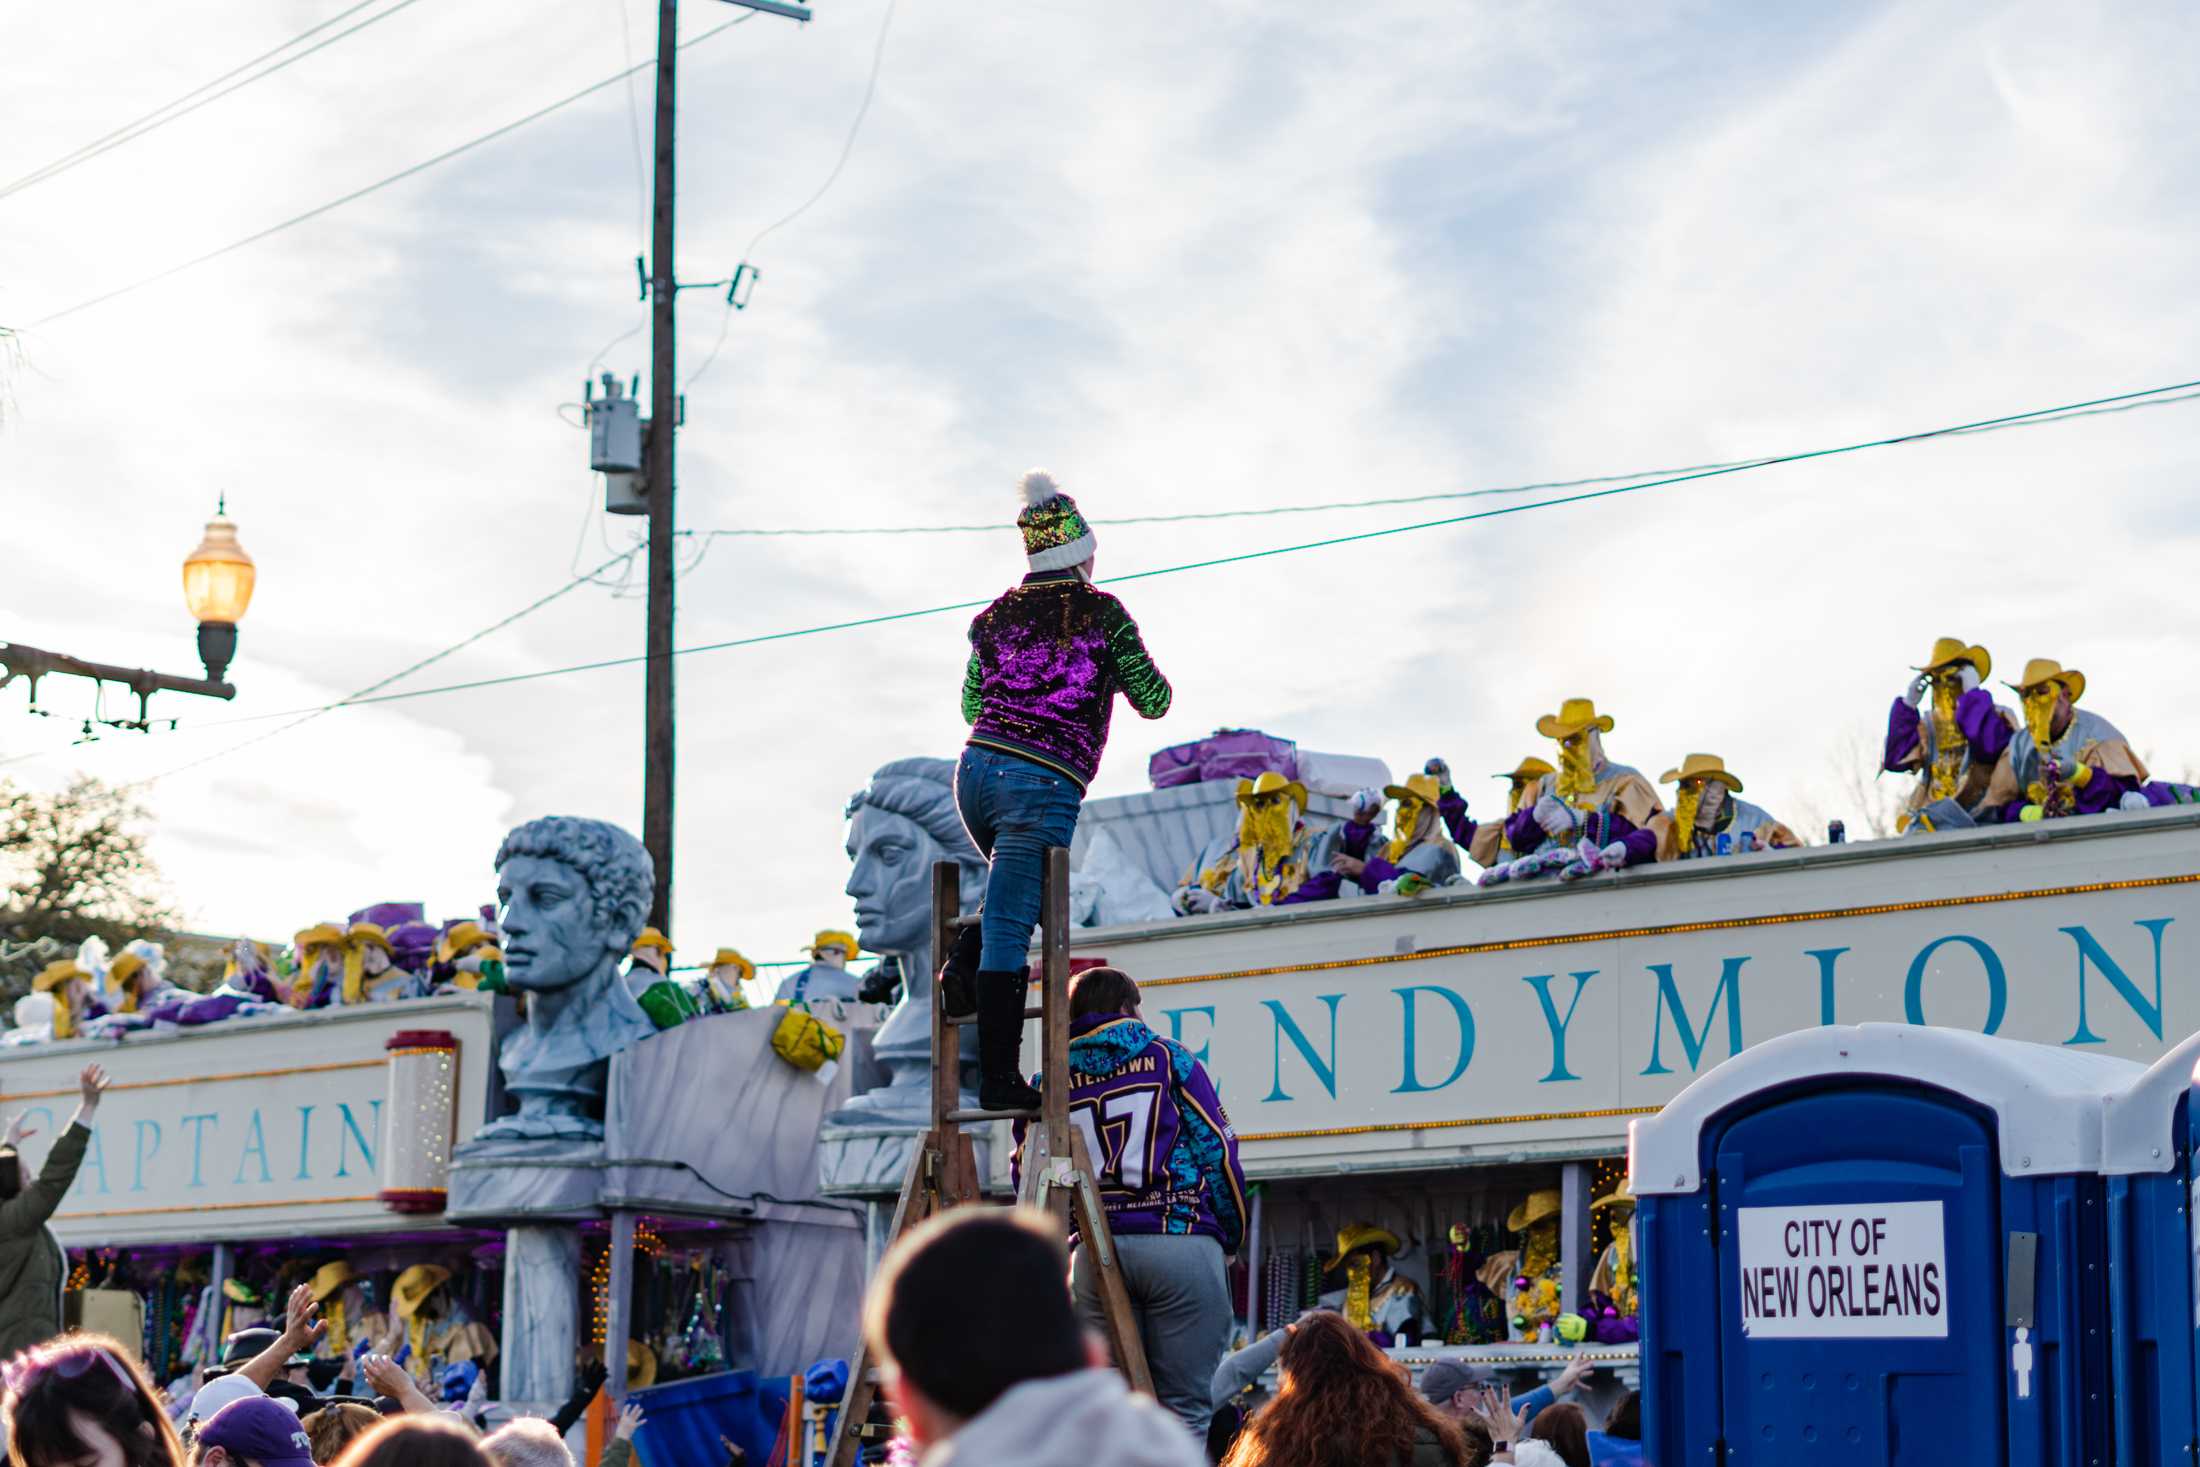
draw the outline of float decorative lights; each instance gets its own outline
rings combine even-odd
[[[455,1139],[460,1042],[451,1032],[439,1030],[403,1030],[386,1040],[389,1082],[381,1202],[395,1212],[406,1214],[440,1214],[446,1206],[452,1147]]]

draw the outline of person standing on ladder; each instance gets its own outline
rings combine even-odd
[[[1045,852],[1072,842],[1085,788],[1097,770],[1105,746],[1114,696],[1119,690],[1141,718],[1160,719],[1169,709],[1173,690],[1147,654],[1138,627],[1118,599],[1092,585],[1096,537],[1072,499],[1041,469],[1022,478],[1024,507],[1018,518],[1030,573],[973,619],[961,709],[972,730],[954,780],[957,806],[973,842],[991,863],[980,926],[962,928],[939,976],[948,1015],[978,1015],[981,1109],[1036,1110],[1040,1095],[1022,1077],[1020,1059],[1031,935],[1040,918]]]
[[[1212,1079],[1184,1045],[1156,1034],[1141,1018],[1138,984],[1121,970],[1100,966],[1070,979],[1069,1112],[1097,1171],[1096,1181],[1159,1402],[1203,1437],[1211,1421],[1211,1379],[1230,1342],[1234,1315],[1225,1261],[1240,1250],[1247,1216],[1245,1184],[1235,1137]],[[1072,1255],[1071,1288],[1080,1314],[1090,1328],[1103,1329],[1103,1311],[1090,1250],[1078,1245]],[[1017,1123],[1019,1181],[1024,1123]]]

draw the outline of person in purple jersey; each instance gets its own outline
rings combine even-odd
[[[1019,1072],[1029,944],[1040,915],[1045,852],[1072,841],[1085,788],[1096,773],[1106,743],[1114,695],[1120,691],[1140,717],[1157,720],[1167,713],[1173,692],[1146,652],[1139,629],[1119,600],[1091,584],[1096,538],[1072,499],[1043,471],[1033,470],[1021,482],[1026,506],[1018,517],[1031,573],[973,619],[961,709],[972,730],[954,779],[957,807],[973,842],[991,863],[980,927],[962,929],[940,973],[943,997],[949,1015],[978,1014],[981,1106],[989,1110],[1035,1109],[1040,1098]]]
[[[1235,1136],[1206,1068],[1180,1043],[1157,1035],[1140,1017],[1138,984],[1122,971],[1100,966],[1070,980],[1069,1111],[1098,1170],[1098,1184],[1159,1401],[1196,1432],[1205,1433],[1211,1419],[1210,1384],[1234,1324],[1225,1260],[1240,1249],[1246,1218],[1245,1184]],[[1103,1323],[1097,1276],[1084,1247],[1072,1254],[1071,1286],[1080,1314],[1097,1329]],[[1024,1125],[1017,1123],[1019,1163]]]

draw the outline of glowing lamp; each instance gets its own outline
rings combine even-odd
[[[182,568],[186,606],[199,623],[198,646],[209,680],[220,683],[236,648],[236,627],[249,605],[256,578],[254,561],[238,542],[235,523],[226,517],[224,500],[207,526],[201,544],[186,558]]]

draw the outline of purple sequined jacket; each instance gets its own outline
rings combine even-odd
[[[1032,573],[975,618],[969,632],[972,648],[962,692],[962,714],[973,727],[969,743],[1029,759],[1059,771],[1084,788],[1095,774],[1107,739],[1113,695],[1120,690],[1141,718],[1156,719],[1168,712],[1172,689],[1146,653],[1137,625],[1116,598],[1068,571]]]

